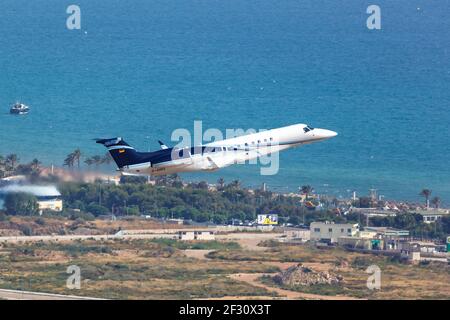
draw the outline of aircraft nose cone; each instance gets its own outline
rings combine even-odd
[[[337,132],[331,130],[323,129],[319,129],[317,133],[317,138],[321,140],[324,139],[328,139],[337,136]]]
[[[326,134],[328,138],[331,138],[337,136],[338,134],[337,132],[330,130],[325,130],[327,131]]]

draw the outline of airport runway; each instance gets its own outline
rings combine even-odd
[[[47,293],[33,292],[16,290],[0,289],[0,299],[7,300],[105,300],[91,297],[85,297],[69,295],[63,295]]]

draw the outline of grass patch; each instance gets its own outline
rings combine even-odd
[[[160,238],[162,239],[151,239],[152,242],[157,244],[175,248],[182,250],[190,249],[203,250],[237,250],[241,248],[239,244],[235,242],[222,242],[214,240],[215,241],[202,241],[198,240],[194,241],[180,241],[172,239],[166,239]]]

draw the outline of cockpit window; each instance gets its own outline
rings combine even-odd
[[[306,134],[308,132],[313,130],[315,129],[310,126],[305,126],[303,129]]]

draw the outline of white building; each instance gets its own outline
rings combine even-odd
[[[311,233],[309,229],[286,228],[285,229],[284,227],[283,234],[283,239],[286,239],[286,241],[295,241],[306,242],[310,240],[310,235]]]
[[[401,250],[412,251],[419,251],[424,254],[433,254],[446,251],[446,246],[433,243],[434,242],[420,241],[407,241],[409,242],[404,242],[399,244],[399,246]]]
[[[449,216],[450,214],[450,210],[440,209],[429,209],[425,210],[417,210],[416,212],[421,215],[422,215],[424,224],[425,223],[433,223],[445,216]]]
[[[407,237],[409,236],[409,232],[408,230],[404,230],[387,227],[364,227],[364,231],[367,232],[375,233],[379,236],[383,238],[402,238]]]
[[[191,240],[215,240],[215,235],[213,231],[206,230],[198,231],[191,230],[193,231],[179,231],[178,234],[178,239],[180,240],[184,240],[188,241]]]
[[[340,246],[360,249],[371,250],[378,250],[383,249],[384,243],[385,242],[381,239],[374,239],[365,237],[355,236],[357,237],[349,236],[338,237],[338,243]]]
[[[356,235],[359,230],[358,224],[337,224],[329,222],[312,222],[310,225],[310,235],[311,241],[317,241],[335,243],[337,242],[339,237],[352,237]]]
[[[43,210],[48,210],[60,212],[63,210],[63,202],[61,198],[61,193],[57,190],[55,186],[46,186],[26,185],[12,184],[1,188],[0,192],[3,196],[9,193],[25,193],[30,194],[36,197],[39,211],[42,215]]]
[[[168,219],[166,222],[169,224],[183,225],[184,221],[184,219],[179,219],[171,218],[173,219]]]

